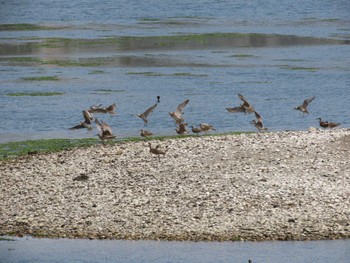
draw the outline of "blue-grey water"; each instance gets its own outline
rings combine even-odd
[[[255,127],[249,123],[255,116],[228,113],[225,108],[240,105],[237,93],[242,93],[260,114],[270,131],[291,130],[306,130],[311,126],[318,127],[317,118],[339,122],[345,127],[349,127],[350,71],[350,2],[346,0],[332,1],[210,1],[159,0],[147,1],[49,1],[5,1],[0,2],[0,24],[11,24],[26,23],[44,26],[54,26],[54,30],[0,30],[0,114],[2,118],[0,126],[0,142],[47,138],[75,138],[96,137],[97,130],[89,133],[85,130],[74,131],[66,130],[83,120],[81,111],[95,104],[117,104],[118,116],[97,116],[110,124],[118,137],[137,136],[144,123],[134,115],[143,112],[156,101],[156,96],[161,96],[161,102],[150,116],[148,129],[158,135],[175,135],[175,125],[167,112],[174,111],[179,103],[186,99],[191,101],[185,109],[185,121],[191,125],[207,122],[215,126],[218,132],[245,131],[254,131]],[[75,47],[71,48],[31,48],[29,44],[49,38],[96,39],[125,36],[131,37],[170,36],[206,33],[258,33],[263,35],[245,45],[232,45],[223,43],[223,39],[218,38],[216,42],[199,46],[177,44],[174,48],[150,48],[145,50],[131,46],[118,50],[113,45],[100,48]],[[8,63],[7,58],[32,57],[44,60],[62,60],[79,61],[86,59],[101,59],[114,61],[97,66],[28,65]],[[292,109],[311,96],[317,97],[309,106],[310,114],[304,117],[301,113]],[[46,97],[20,96],[7,96],[12,93],[29,93],[33,92],[60,92],[64,95]],[[57,76],[59,81],[27,81],[22,78]],[[321,43],[300,43],[296,39],[302,37],[322,38]],[[268,40],[271,35],[291,36],[286,39]],[[324,39],[344,41],[339,44],[325,44]]]
[[[154,112],[150,115],[147,129],[158,135],[175,135],[173,119],[167,114],[185,99],[191,100],[185,109],[185,121],[194,126],[202,122],[212,123],[218,132],[241,131],[254,131],[255,127],[249,123],[254,117],[250,115],[228,113],[225,108],[240,105],[237,93],[242,93],[263,117],[265,125],[270,131],[291,130],[305,130],[312,126],[317,127],[317,117],[342,123],[342,127],[349,127],[350,106],[350,0],[327,1],[321,0],[290,1],[286,0],[253,1],[165,0],[136,1],[132,0],[82,0],[78,1],[56,0],[49,1],[39,0],[24,1],[16,0],[1,0],[0,5],[0,25],[26,23],[55,28],[48,30],[0,30],[0,143],[20,140],[50,138],[77,138],[94,137],[97,131],[89,133],[85,130],[73,131],[66,129],[82,121],[82,110],[101,103],[105,106],[116,102],[118,116],[97,115],[111,125],[118,137],[137,136],[144,123],[134,115],[142,112],[156,102],[156,96],[161,96],[161,101]],[[307,242],[221,243],[101,241],[73,240],[55,240],[23,238],[12,242],[0,241],[0,262],[246,262],[251,259],[255,262],[349,262],[350,244],[348,240]],[[132,45],[120,49],[112,45],[96,48],[88,46],[53,48],[43,46],[36,49],[31,45],[50,38],[67,39],[105,39],[124,36],[132,37],[172,36],[210,33],[239,33],[250,34],[249,43],[242,45],[232,45],[221,38],[209,44],[205,41],[199,45],[177,43],[173,49],[160,45],[145,50]],[[100,65],[72,65],[15,63],[13,58],[30,57],[44,61],[59,60],[79,61],[101,59],[108,62]],[[310,115],[306,116],[292,109],[311,96],[317,97],[309,106]],[[65,94],[57,96],[9,96],[10,93],[60,92]],[[25,81],[25,77],[57,76],[59,81]],[[321,39],[318,43],[310,42],[308,37]],[[336,44],[325,41],[329,39],[340,41]],[[255,33],[262,34],[256,38]]]
[[[15,241],[0,241],[0,262],[5,263],[17,263],[24,262],[49,263],[80,262],[89,263],[112,262],[135,263],[147,262],[158,263],[169,262],[173,263],[178,262],[206,263],[213,262],[217,263],[224,262],[228,262],[247,263],[249,259],[254,263],[278,263],[282,262],[297,263],[314,263],[318,262],[337,263],[348,263],[350,256],[349,242],[344,240],[330,241],[319,241],[297,242],[293,241],[279,242],[175,242],[141,241],[97,240],[44,239],[22,238],[16,238]]]

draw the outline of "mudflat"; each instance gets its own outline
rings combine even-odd
[[[56,153],[37,154],[0,162],[0,234],[21,235],[29,234],[38,237],[47,237],[176,240],[250,240],[254,241],[273,240],[308,240],[350,238],[350,129],[319,130],[311,129],[307,131],[274,132],[233,135],[186,137],[187,138],[122,143],[111,145],[101,145],[84,148],[76,148]],[[148,142],[166,152],[164,155],[155,155],[150,152]]]

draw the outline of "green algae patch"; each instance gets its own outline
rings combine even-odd
[[[21,93],[9,93],[5,95],[15,97],[24,96],[53,96],[62,95],[65,93],[59,92],[25,92]]]
[[[249,54],[235,54],[228,57],[241,58],[249,58],[256,57],[256,56]]]
[[[2,57],[4,58],[0,58],[0,62],[12,62],[23,63],[27,63],[40,62],[40,59],[35,57]]]
[[[88,146],[93,145],[100,141],[97,139],[93,139],[87,138],[89,139],[57,139],[37,140],[33,140],[17,142],[12,142],[0,144],[0,160],[2,160],[17,157],[17,156],[30,155],[41,153],[50,152],[55,152],[76,147],[84,147]]]
[[[320,68],[306,67],[298,67],[286,66],[282,66],[281,69],[291,70],[296,71],[306,71],[315,72],[319,70],[320,70]]]
[[[18,23],[16,24],[0,24],[0,31],[29,31],[46,30],[50,30],[63,29],[67,27],[48,26],[44,25],[40,25],[25,23]]]
[[[38,77],[26,77],[22,78],[22,80],[27,81],[59,81],[60,79],[56,76],[42,76]]]
[[[97,92],[108,93],[115,93],[124,92],[127,90],[120,90],[106,89],[98,89],[94,90]]]

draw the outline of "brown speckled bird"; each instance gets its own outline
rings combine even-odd
[[[305,114],[309,114],[308,109],[307,110],[309,103],[311,103],[315,98],[315,96],[312,97],[308,99],[304,100],[303,104],[296,107],[293,109],[301,111],[303,113],[303,117]]]
[[[342,124],[341,123],[331,122],[326,121],[322,121],[322,119],[321,118],[317,118],[319,121],[319,125],[324,128],[333,128],[338,126]]]

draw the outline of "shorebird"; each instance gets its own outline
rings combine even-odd
[[[98,135],[102,142],[112,139],[116,137],[113,133],[111,127],[106,123],[97,119],[95,119],[95,122],[97,127],[100,132]]]
[[[258,120],[253,120],[252,119],[251,124],[255,124],[253,125],[260,131],[265,131],[269,129],[263,126],[263,122],[261,117],[260,114],[259,114],[255,111],[254,110],[255,115],[257,119]]]
[[[228,111],[232,113],[239,112],[244,112],[245,114],[249,114],[255,111],[254,107],[242,96],[244,95],[238,94],[239,98],[244,102],[240,106],[231,108],[226,108],[227,110]]]
[[[139,117],[144,121],[144,126],[147,126],[148,122],[148,119],[147,118],[150,113],[153,112],[154,108],[155,109],[157,105],[157,103],[155,104],[146,110],[144,113],[138,114],[136,115]]]
[[[199,126],[198,128],[196,127],[191,126],[191,129],[193,133],[200,134],[198,133],[202,132],[202,130]]]
[[[184,107],[188,104],[189,100],[190,99],[186,99],[186,100],[179,104],[174,112],[169,112],[170,116],[175,120],[176,124],[180,124],[184,122],[184,119],[182,117]]]
[[[101,104],[97,106],[95,105],[91,106],[89,110],[87,110],[91,113],[111,113],[109,114],[114,115],[116,114],[115,110],[116,108],[116,104],[114,103],[109,106],[107,107],[100,107],[103,105]]]
[[[185,134],[187,133],[186,126],[189,124],[187,123],[183,123],[179,124],[175,130],[176,130],[177,134]]]
[[[81,123],[77,125],[70,128],[68,129],[77,129],[86,128],[90,131],[92,130],[92,126],[91,126],[93,119],[94,119],[92,115],[89,111],[85,110],[82,111],[84,117],[84,121],[80,122]]]
[[[304,100],[303,104],[296,107],[293,109],[301,111],[303,113],[303,117],[305,114],[309,114],[307,107],[308,107],[309,103],[311,103],[315,98],[315,96],[312,97],[308,99]]]
[[[141,131],[140,135],[143,137],[148,137],[153,135],[153,133],[142,129],[139,131]]]
[[[160,147],[158,144],[154,149],[151,144],[152,143],[148,143],[150,151],[150,153],[157,155],[165,155],[167,151],[168,150],[163,150],[159,149]]]
[[[321,118],[317,118],[319,121],[319,125],[324,128],[333,128],[337,126],[341,125],[341,123],[330,122],[326,121],[322,121],[322,119]]]
[[[216,130],[212,125],[205,123],[201,123],[199,126],[201,130],[201,131],[205,132],[209,132],[211,130],[217,131]]]

